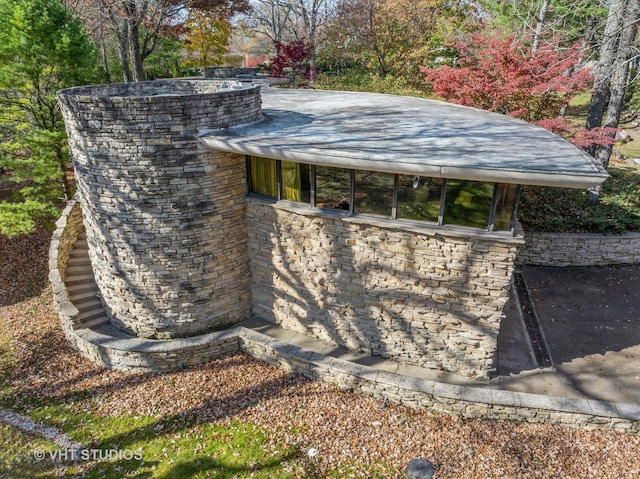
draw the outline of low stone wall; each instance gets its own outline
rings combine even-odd
[[[594,400],[578,399],[456,385],[415,378],[379,370],[305,350],[245,328],[239,328],[241,336],[240,348],[254,358],[302,375],[310,379],[326,382],[342,388],[413,407],[470,418],[481,418],[557,424],[573,428],[594,429],[609,429],[634,433],[640,432],[640,406],[630,404],[614,403]]]
[[[254,315],[290,329],[350,349],[425,367],[450,371],[478,378],[488,378],[494,368],[498,332],[511,281],[515,257],[521,238],[432,228],[422,225],[411,228],[392,222],[360,217],[341,217],[304,207],[287,207],[249,197],[247,215]]]
[[[537,266],[583,267],[592,266],[632,265],[640,265],[640,233],[630,233],[623,235],[578,234],[536,233],[526,232],[525,237],[525,243],[520,249],[517,256],[518,264]]]
[[[215,79],[234,78],[238,76],[238,75],[256,77],[258,72],[257,68],[241,67],[204,67],[204,74],[205,78],[210,79]]]
[[[56,223],[56,229],[52,235],[49,252],[49,280],[52,287],[53,299],[53,306],[60,318],[62,329],[72,347],[75,339],[74,330],[78,323],[79,311],[70,300],[65,281],[67,265],[71,251],[79,235],[84,229],[82,218],[82,211],[79,203],[76,197],[69,202]]]
[[[246,188],[244,156],[223,153],[201,147],[197,138],[202,129],[222,128],[255,120],[261,116],[259,87],[227,91],[221,82],[198,80],[162,81],[72,88],[59,93],[75,170],[79,196],[83,211],[91,262],[110,323],[122,330],[140,337],[162,339],[194,336],[227,326],[245,318],[251,310],[244,216]]]

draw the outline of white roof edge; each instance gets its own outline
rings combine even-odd
[[[587,189],[597,186],[610,177],[604,170],[602,174],[589,175],[548,173],[536,171],[517,171],[502,169],[475,168],[442,166],[397,162],[391,163],[339,156],[322,155],[281,149],[270,148],[245,142],[231,142],[215,136],[207,136],[214,132],[203,131],[199,138],[203,145],[210,148],[231,153],[256,156],[280,160],[343,168],[383,172],[387,173],[412,175],[475,181],[508,183],[526,185],[560,187],[580,189]]]

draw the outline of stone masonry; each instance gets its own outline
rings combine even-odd
[[[320,213],[310,208],[287,208],[250,197],[248,202],[247,225],[251,261],[253,310],[256,315],[282,326],[340,346],[425,367],[451,371],[487,380],[493,370],[498,332],[511,281],[515,257],[521,238],[437,230],[422,226],[411,230],[385,221],[365,220]]]
[[[197,135],[202,129],[222,128],[255,120],[261,116],[259,88],[234,89],[224,82],[184,80],[72,88],[59,94],[71,149],[91,260],[104,305],[111,323],[124,331],[143,338],[170,338],[195,336],[240,321],[250,313],[249,271],[244,221],[246,188],[244,157],[206,149],[199,145]]]

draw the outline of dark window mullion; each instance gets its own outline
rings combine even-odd
[[[515,233],[515,227],[517,220],[517,214],[519,202],[519,200],[521,192],[521,185],[517,185],[516,190],[513,208],[510,227],[511,234]]]
[[[278,200],[282,200],[283,199],[282,188],[282,167],[281,160],[276,160],[276,195]]]
[[[349,202],[349,214],[350,216],[354,214],[355,192],[355,170],[351,169],[350,172],[350,179]]]

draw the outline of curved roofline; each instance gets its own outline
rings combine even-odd
[[[402,174],[490,182],[496,182],[587,189],[602,183],[609,175],[590,156],[569,142],[538,126],[499,114],[437,101],[391,95],[311,90],[263,89],[263,120],[220,130],[209,130],[200,132],[200,140],[205,146],[222,151],[327,166]]]

